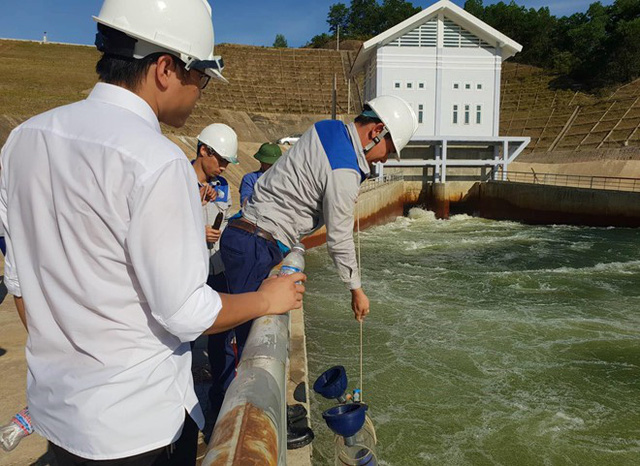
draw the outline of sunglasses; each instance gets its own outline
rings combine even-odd
[[[199,81],[198,86],[200,90],[204,90],[208,84],[211,78],[211,77],[207,75],[203,72],[199,70],[195,69],[195,70],[199,75]]]

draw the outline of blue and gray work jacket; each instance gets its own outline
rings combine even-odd
[[[369,169],[359,137],[354,124],[346,125],[340,121],[328,120],[315,123],[256,183],[254,191],[242,212],[245,217],[273,235],[277,240],[291,248],[302,237],[325,225],[327,230],[327,248],[337,268],[341,279],[353,290],[361,287],[353,237],[354,209],[360,185],[369,175]]]
[[[226,227],[229,218],[230,210],[232,203],[228,181],[222,175],[208,181],[207,184],[213,187],[216,192],[216,199],[208,202],[203,208],[203,220],[205,225],[212,226],[218,214],[221,213],[225,216],[219,230],[223,231]],[[220,241],[213,243],[206,243],[210,258],[210,263],[209,274],[215,275],[225,271],[221,257],[220,250]]]

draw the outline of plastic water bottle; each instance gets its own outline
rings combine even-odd
[[[33,433],[33,429],[29,412],[27,407],[26,407],[15,415],[8,424],[0,428],[0,444],[5,451],[11,451],[18,445],[21,439]]]
[[[304,255],[306,251],[304,245],[300,243],[296,243],[292,248],[290,252],[284,259],[278,275],[281,276],[288,275],[299,272],[303,272],[305,267],[305,260]]]

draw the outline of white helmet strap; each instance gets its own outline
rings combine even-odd
[[[380,134],[373,138],[373,139],[364,149],[364,153],[366,154],[376,146],[389,132],[385,125],[383,130]]]

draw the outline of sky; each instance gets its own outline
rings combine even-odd
[[[326,19],[329,7],[340,0],[208,0],[212,6],[216,43],[230,43],[265,46],[271,46],[277,34],[283,34],[291,47],[301,47],[314,35],[329,31]],[[0,38],[40,40],[46,30],[49,41],[80,44],[93,44],[96,28],[91,16],[99,13],[102,0],[0,0]],[[549,7],[552,14],[562,16],[585,11],[594,0],[516,0],[517,4],[530,8]],[[413,0],[413,5],[425,8],[433,4],[434,0]],[[453,0],[461,7],[466,0]],[[603,5],[611,4],[614,0],[602,0]],[[496,3],[492,0],[484,0],[485,5]],[[350,0],[342,0],[342,3],[349,4]]]

